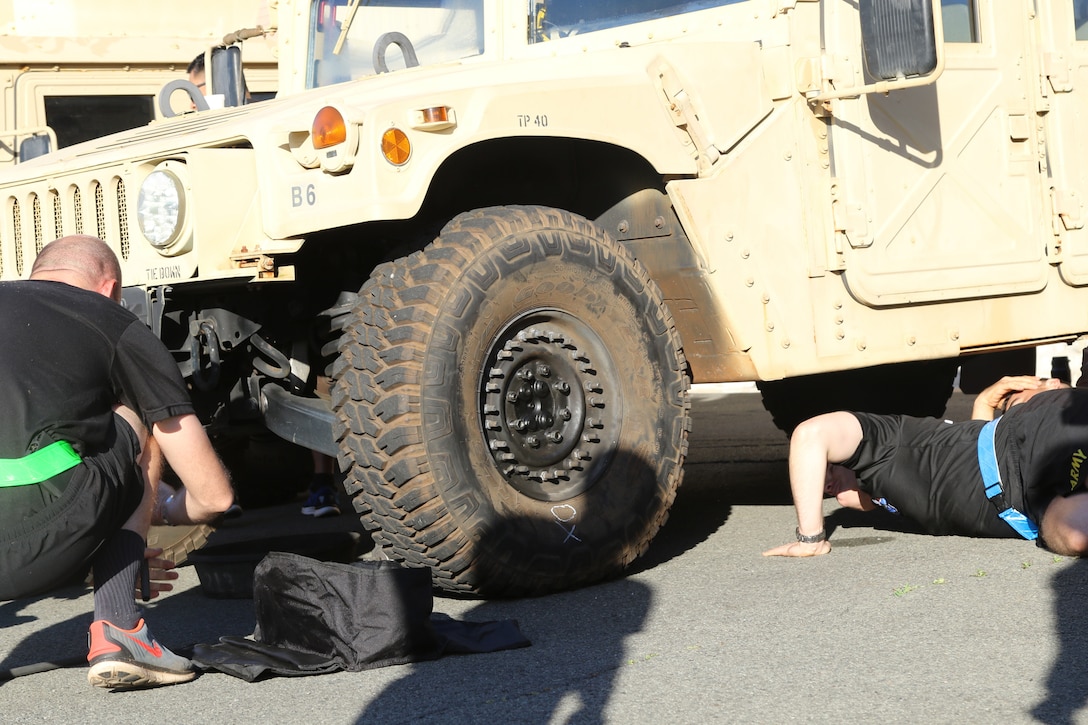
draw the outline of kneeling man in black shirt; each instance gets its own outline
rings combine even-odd
[[[4,400],[4,415],[0,417],[0,599],[16,599],[42,593],[93,571],[95,616],[90,628],[89,681],[99,687],[128,688],[184,682],[194,677],[191,664],[159,644],[149,632],[135,603],[135,589],[151,521],[175,524],[208,522],[231,506],[233,495],[228,477],[196,415],[172,354],[141,321],[120,305],[121,270],[114,252],[99,238],[79,235],[61,238],[45,246],[34,261],[29,281],[0,282],[0,400]],[[155,500],[163,455],[185,486],[175,493]]]

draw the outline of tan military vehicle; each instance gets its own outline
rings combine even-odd
[[[957,365],[980,353],[1073,339],[1088,330],[1088,238],[1083,201],[1088,191],[1088,146],[1080,138],[1088,75],[1088,44],[1079,39],[1087,10],[1071,0],[672,0],[283,0],[269,20],[279,49],[279,99],[180,115],[35,159],[4,172],[0,181],[0,260],[4,279],[23,275],[37,240],[79,230],[104,235],[123,259],[127,302],[175,351],[203,415],[218,435],[258,422],[289,440],[339,457],[356,509],[388,557],[432,568],[438,586],[493,595],[534,594],[614,575],[644,551],[663,522],[680,483],[690,426],[688,392],[691,382],[760,381],[766,403],[785,429],[812,411],[846,405],[940,413]],[[233,104],[243,98],[234,47],[214,55],[213,82]],[[326,375],[333,380],[329,400],[316,393]],[[56,213],[28,212],[52,197]],[[253,42],[240,44],[245,68]]]
[[[134,2],[62,3],[18,2],[8,3],[9,17],[0,16],[0,170],[53,150],[116,132],[142,126],[164,115],[156,99],[165,84],[184,75],[189,62],[197,55],[220,42],[228,32],[249,27],[268,15],[265,0],[226,4],[207,0],[151,8]],[[252,92],[261,98],[274,95],[276,87],[275,45],[261,41],[249,45],[247,76]],[[188,109],[180,97],[172,99],[179,107],[168,106],[168,114]]]

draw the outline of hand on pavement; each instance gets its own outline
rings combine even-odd
[[[796,541],[776,547],[767,551],[763,552],[763,556],[777,556],[797,558],[803,558],[819,556],[827,554],[831,551],[831,544],[825,540],[819,542],[808,544]]]

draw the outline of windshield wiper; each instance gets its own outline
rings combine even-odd
[[[333,55],[339,55],[341,51],[360,3],[360,0],[350,0],[347,14],[342,24],[341,30],[333,50]]]

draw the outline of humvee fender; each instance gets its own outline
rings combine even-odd
[[[679,338],[655,284],[628,252],[589,221],[563,211],[537,207],[489,208],[455,217],[426,250],[378,267],[364,287],[343,341],[334,385],[342,454],[350,461],[347,486],[364,521],[392,558],[432,567],[441,586],[495,596],[533,594],[587,583],[618,571],[642,552],[666,518],[681,476],[690,425],[687,376]]]

